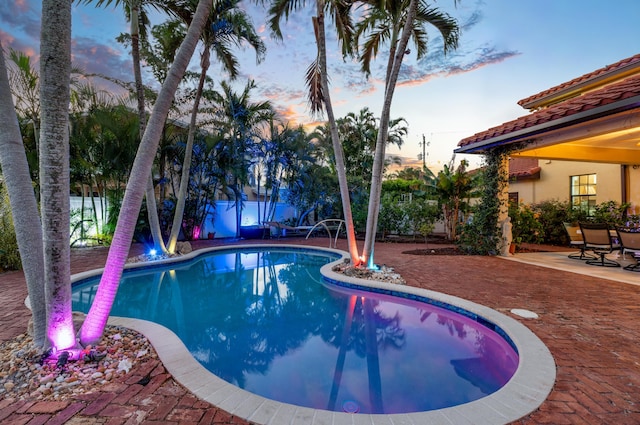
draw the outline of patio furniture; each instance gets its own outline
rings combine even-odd
[[[572,253],[567,256],[572,259],[587,260],[594,260],[598,258],[585,252],[585,246],[581,231],[580,226],[565,222],[563,224],[566,231],[569,237],[570,241],[570,246],[581,249],[579,253]]]
[[[584,246],[585,250],[592,251],[598,258],[586,260],[586,264],[607,267],[620,267],[620,264],[613,260],[606,258],[606,255],[611,253],[615,250],[620,249],[620,245],[612,241],[608,225],[605,223],[579,223],[580,229],[584,242]]]
[[[299,236],[308,235],[308,233],[312,228],[312,226],[290,226],[286,224],[278,222],[272,221],[264,222],[265,225],[276,228],[277,230],[277,238],[288,236]]]
[[[637,272],[640,272],[640,232],[633,232],[624,228],[616,228],[618,239],[620,242],[622,255],[628,252],[631,253],[636,262],[623,267],[626,270]]]

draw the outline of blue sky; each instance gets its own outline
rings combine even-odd
[[[428,57],[418,62],[413,54],[407,55],[393,102],[392,117],[405,117],[409,126],[409,134],[402,149],[391,148],[387,152],[402,157],[406,165],[421,165],[417,158],[423,134],[428,142],[428,166],[436,170],[449,161],[459,140],[526,114],[516,101],[640,52],[640,0],[619,0],[613,3],[599,0],[460,0],[455,8],[452,0],[431,2],[457,19],[462,30],[459,49],[445,57],[442,53],[441,41],[434,29],[428,29],[431,39]],[[242,87],[248,78],[255,79],[258,88],[253,94],[255,101],[270,99],[284,117],[292,122],[309,123],[315,121],[306,108],[304,74],[316,54],[311,24],[312,1],[306,10],[294,13],[283,27],[284,41],[273,41],[266,27],[263,8],[247,1],[244,5],[254,18],[254,23],[267,45],[267,59],[256,67],[253,51],[238,52],[243,64],[237,86]],[[114,38],[129,29],[121,9],[75,5],[73,11],[73,62],[89,72],[100,73],[129,81],[133,80],[129,53]],[[338,117],[367,107],[379,117],[382,104],[382,80],[387,57],[381,52],[368,80],[363,77],[355,60],[344,62],[334,41],[329,40],[329,70],[334,108]],[[4,0],[5,4],[0,10],[0,40],[3,46],[21,50],[38,60],[41,0]],[[208,73],[218,82],[222,76],[215,63]],[[457,156],[470,160],[473,166],[480,163],[480,156]]]

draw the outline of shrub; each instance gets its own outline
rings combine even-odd
[[[21,269],[21,262],[16,238],[8,195],[3,186],[0,186],[0,270],[17,270]]]
[[[528,206],[524,204],[517,205],[512,202],[509,206],[509,216],[511,217],[513,242],[517,244],[524,243],[541,243],[543,240],[543,227],[537,214]]]
[[[554,245],[566,245],[570,242],[564,228],[563,223],[576,223],[587,220],[586,211],[572,207],[569,201],[550,200],[531,205],[531,209],[535,211],[542,227],[542,242]]]
[[[606,223],[613,229],[617,226],[622,226],[626,224],[627,218],[627,211],[630,205],[629,203],[619,204],[615,201],[606,201],[595,206],[594,212],[593,221],[602,223]]]

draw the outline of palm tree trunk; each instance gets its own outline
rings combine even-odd
[[[48,343],[59,351],[74,347],[76,343],[72,317],[70,274],[70,250],[69,231],[70,227],[69,168],[69,120],[68,107],[70,99],[71,48],[71,3],[67,0],[44,0],[42,6],[40,77],[42,82],[40,94],[42,115],[40,145],[41,210],[43,234],[45,274],[45,301],[47,308],[47,331]]]
[[[131,27],[132,49],[132,58],[134,73],[139,121],[139,130],[141,141],[144,134],[146,123],[146,113],[144,101],[144,89],[142,81],[139,48],[139,22],[140,0],[131,0]],[[147,206],[147,212],[150,229],[154,243],[155,249],[163,253],[167,252],[162,236],[159,220],[154,188],[152,172],[150,171],[145,193],[145,197]]]
[[[46,312],[44,292],[44,263],[42,229],[36,199],[33,188],[26,155],[11,94],[4,54],[0,47],[0,165],[9,196],[16,235],[31,306],[33,325],[33,337],[34,345],[38,348],[44,348],[46,329]]]
[[[117,223],[113,240],[108,255],[104,271],[93,303],[80,331],[80,340],[83,345],[94,344],[100,339],[109,316],[131,243],[146,184],[150,173],[168,112],[171,106],[176,91],[195,49],[212,5],[211,0],[200,0],[195,14],[186,36],[181,45],[160,92],[141,142],[133,165]]]
[[[368,267],[373,267],[373,256],[380,204],[383,171],[392,100],[399,72],[411,32],[417,8],[417,0],[410,0],[409,9],[403,30],[393,60],[390,64],[391,69],[387,71],[388,79],[385,86],[385,95],[376,144],[370,192],[365,239],[363,254],[363,260]]]
[[[317,17],[314,22],[317,29],[317,38],[319,57],[321,72],[321,82],[324,98],[324,103],[329,124],[339,184],[347,235],[348,247],[352,265],[357,266],[361,264],[361,260],[358,251],[351,208],[350,198],[346,174],[346,169],[344,161],[344,153],[339,138],[338,130],[331,102],[328,81],[326,59],[326,45],[324,21],[324,11],[325,5],[324,1],[316,1]]]
[[[209,64],[208,56],[210,51],[205,47],[201,63],[201,73],[192,110],[186,148],[181,173],[180,185],[172,224],[171,232],[167,246],[168,253],[174,254],[180,230],[182,226],[185,205],[190,173],[192,159],[193,147],[196,130],[196,120],[199,106],[206,78],[206,74]]]

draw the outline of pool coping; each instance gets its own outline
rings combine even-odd
[[[118,317],[110,317],[109,324],[126,327],[137,331],[148,337],[164,366],[175,380],[196,396],[238,417],[259,425],[290,424],[329,425],[369,425],[470,424],[504,424],[512,422],[532,412],[539,407],[548,396],[555,382],[556,374],[555,362],[549,350],[536,335],[523,324],[512,318],[487,307],[467,300],[442,293],[419,288],[345,276],[331,271],[332,266],[348,258],[348,253],[336,249],[288,244],[269,245],[265,244],[258,247],[272,246],[280,249],[289,248],[338,253],[341,258],[322,267],[321,272],[328,279],[385,291],[400,292],[430,299],[469,311],[480,316],[498,326],[509,336],[519,351],[519,364],[513,376],[504,387],[492,394],[477,400],[460,405],[431,411],[400,414],[353,414],[308,408],[275,401],[253,394],[223,380],[209,371],[194,358],[174,332],[156,323],[144,320]],[[257,245],[235,245],[231,247],[213,247],[195,251],[185,256],[155,261],[153,265],[188,261],[207,252],[232,249],[255,249]],[[102,273],[102,268],[73,275],[72,283]],[[127,264],[127,269],[148,266],[149,263]]]

